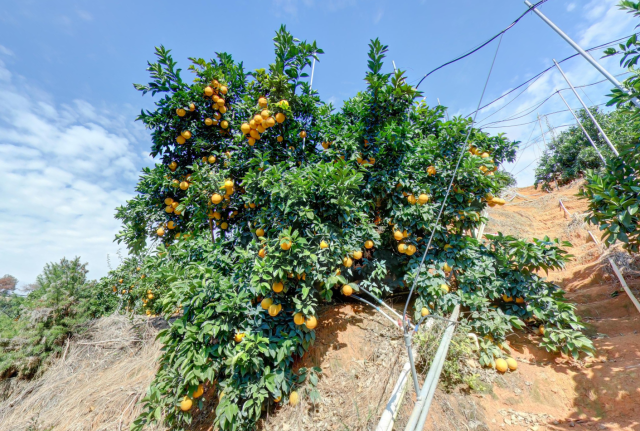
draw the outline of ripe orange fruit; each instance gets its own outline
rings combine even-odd
[[[418,202],[421,206],[422,205],[426,204],[429,200],[429,196],[426,194],[420,194],[418,198]]]
[[[185,396],[181,402],[180,405],[181,410],[187,412],[185,411],[189,411],[192,408],[193,402],[188,396]]]
[[[279,403],[281,400],[281,396],[279,396],[275,398],[272,400],[276,403]]]
[[[272,299],[268,298],[264,298],[261,302],[261,307],[265,310],[269,309],[269,308],[273,303]]]
[[[408,245],[403,243],[400,243],[397,248],[398,252],[402,254],[406,253],[407,249],[408,249]]]
[[[291,243],[291,242],[287,240],[283,242],[281,242],[281,249],[285,250],[286,251],[290,249],[292,244]]]
[[[177,115],[181,117],[184,117],[182,116],[186,115],[186,111],[182,108],[178,108],[176,111]]]
[[[289,402],[291,406],[294,406],[298,404],[299,402],[299,396],[297,392],[296,391],[292,391],[289,398]]]
[[[274,118],[272,117],[268,117],[263,123],[264,125],[265,123],[267,127],[271,127],[275,126],[276,122]]]
[[[255,139],[258,140],[260,139],[260,135],[257,130],[253,129],[251,130],[250,131],[250,136]]]
[[[296,325],[300,325],[304,324],[305,320],[304,316],[302,313],[298,312],[299,313],[295,313],[293,317],[294,318],[294,322]]]
[[[286,118],[285,114],[281,113],[277,113],[275,117],[276,122],[278,123],[282,123],[284,122]]]
[[[317,325],[317,318],[314,316],[310,316],[312,317],[307,318],[305,322],[305,325],[308,329],[313,330]]]
[[[196,108],[195,104],[191,103],[190,105],[189,103],[189,110],[191,111],[195,111]]]
[[[428,176],[429,175],[435,175],[436,173],[437,172],[435,167],[433,166],[429,166],[427,169]]]
[[[229,126],[229,125],[228,121],[224,120],[220,123],[220,125],[223,129],[227,129]]]
[[[352,266],[353,262],[351,258],[349,257],[345,257],[343,260],[343,265],[348,268]]]
[[[329,246],[328,243],[323,240],[322,240],[320,244],[320,248],[323,249],[327,248]]]
[[[518,304],[523,304],[525,302],[524,298],[516,298],[516,301],[514,301]]]
[[[217,109],[219,109],[219,112],[223,114],[226,113],[227,109],[225,106],[221,106]]]
[[[396,239],[398,241],[402,240],[404,237],[403,233],[401,231],[397,230],[393,232],[394,239]]]
[[[278,315],[279,313],[279,309],[278,305],[273,304],[268,308],[268,312],[270,316],[274,317]]]
[[[449,272],[453,269],[452,268],[446,261],[443,266],[443,271],[445,272]]]
[[[342,291],[343,295],[348,296],[352,295],[353,292],[353,288],[349,285],[347,284],[342,287]]]
[[[148,295],[147,293],[147,298],[149,299],[153,299],[154,297],[153,293],[149,293]]]
[[[214,110],[217,106],[217,101],[219,100],[219,96],[214,94],[212,97],[212,101],[214,102],[212,106],[213,109],[214,107]]]
[[[508,302],[512,302],[513,300],[513,298],[509,296],[508,296],[505,294],[503,294],[502,297],[503,301]]]
[[[185,181],[182,181],[180,184],[180,188],[181,190],[185,190],[188,189],[189,185],[189,183]]]
[[[289,106],[289,104],[287,100],[284,99],[279,102],[279,103],[282,107],[286,107],[285,108]]]
[[[306,131],[302,130],[304,131],[301,131],[299,135],[301,139],[302,138],[306,138],[307,134]]]
[[[186,141],[184,137],[180,136],[179,135],[176,139],[176,142],[181,145],[185,143]]]
[[[414,254],[417,250],[417,249],[414,244],[409,244],[406,249],[405,253],[410,256]]]
[[[265,109],[266,110],[262,110],[260,114],[263,120],[265,120],[270,117],[269,111]]]
[[[423,307],[421,310],[421,316],[424,317],[430,314],[430,312],[428,308],[427,307]]]
[[[279,135],[277,138],[278,143],[279,142],[283,142],[284,138],[283,137]]]
[[[165,205],[171,205],[173,203],[173,199],[169,197],[164,200]]]
[[[321,146],[322,144],[322,146],[325,150],[329,148],[330,144],[329,142],[322,142]]]
[[[173,171],[175,171],[177,167],[177,163],[174,161],[169,164],[169,169]]]
[[[258,99],[258,103],[260,107],[267,107],[268,103],[267,99],[265,97],[261,97]]]
[[[204,94],[209,97],[211,97],[213,94],[213,88],[209,86],[206,86],[204,90]]]
[[[213,120],[210,118],[206,118],[204,121],[206,126],[209,126],[213,125]]]
[[[283,291],[283,288],[284,286],[282,282],[275,282],[274,284],[273,282],[272,288],[274,292],[279,293]]]
[[[264,229],[260,228],[259,227],[256,231],[256,235],[259,237],[263,237],[265,234],[265,233]]]
[[[157,235],[161,237],[165,234],[164,228],[160,227],[161,228],[157,229]]]
[[[413,205],[413,203],[414,205],[417,201],[414,195],[410,194],[412,195],[408,195],[407,198],[408,202]]]
[[[357,260],[359,260],[361,259],[363,255],[362,251],[354,251],[353,254],[353,258]]]
[[[222,203],[223,198],[220,194],[216,193],[212,195],[211,199],[212,203],[217,204],[219,204],[221,201]]]
[[[448,294],[450,290],[448,285],[446,284],[442,284],[441,283],[440,288],[446,295],[447,292]]]
[[[222,105],[223,107],[225,103],[225,99],[221,98],[218,98],[216,102],[217,105],[221,107]]]
[[[257,126],[256,130],[260,133],[264,133],[266,131],[266,127],[264,127],[264,123],[262,124]]]
[[[374,242],[371,240],[366,240],[364,244],[365,248],[370,249],[374,246]]]
[[[226,230],[228,227],[228,223],[226,222],[224,222],[220,224],[220,228],[223,230]]]
[[[192,136],[191,132],[187,130],[182,132],[181,131],[181,136],[185,139],[190,139]]]
[[[234,339],[236,343],[240,343],[244,337],[246,335],[243,333],[236,333],[234,337]]]
[[[243,134],[248,134],[250,132],[251,128],[249,124],[250,123],[243,123],[241,126],[241,130]]]
[[[227,94],[228,90],[228,87],[224,86],[221,86],[220,88],[220,92],[223,94]]]
[[[508,369],[508,365],[506,361],[504,359],[500,358],[498,358],[495,362],[495,367],[497,371],[501,373],[505,373]]]
[[[199,384],[198,388],[196,390],[193,394],[193,398],[198,398],[202,396],[204,392],[204,389],[203,384]]]
[[[261,125],[263,120],[261,115],[259,114],[257,114],[253,117],[253,121],[255,122],[256,128],[259,125]]]
[[[216,157],[212,155],[208,157],[208,162],[211,163],[215,163],[216,159]]]
[[[256,208],[256,204],[254,203],[250,203],[249,206],[249,208],[254,209],[252,208]]]
[[[506,359],[506,364],[507,362],[508,367],[511,371],[515,371],[516,370],[518,366],[517,362],[514,358],[510,357]]]
[[[480,156],[480,157],[485,158],[491,157],[489,156],[491,155],[487,152],[483,152]]]
[[[545,327],[542,325],[541,324],[538,328],[538,331],[539,335],[544,335],[545,331]]]
[[[172,229],[171,230],[175,228],[175,223],[173,221],[169,221],[167,225],[168,229]]]
[[[256,139],[252,137],[248,138],[248,143],[250,146],[254,146],[256,141]]]

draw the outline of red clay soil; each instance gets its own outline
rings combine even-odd
[[[597,230],[582,223],[583,217],[578,216],[587,210],[587,202],[575,197],[579,186],[572,186],[549,194],[529,188],[518,190],[526,199],[518,197],[505,206],[492,208],[486,232],[491,233],[498,231],[529,239],[547,236],[569,241],[574,245],[570,251],[575,257],[565,270],[550,273],[548,278],[563,287],[570,301],[576,303],[578,313],[587,326],[587,334],[592,339],[597,350],[595,357],[576,362],[569,358],[538,349],[536,335],[514,335],[510,340],[513,355],[519,362],[519,370],[504,377],[504,384],[495,384],[492,393],[480,396],[479,402],[485,413],[484,423],[491,429],[575,429],[640,430],[640,315],[615,277],[611,277],[609,265],[600,259],[602,249],[589,238],[587,228],[599,239]],[[638,280],[627,277],[627,282],[639,298]],[[551,416],[545,420],[531,421],[531,413],[539,415],[543,413]],[[567,217],[559,205],[560,198],[573,217]],[[431,421],[431,430],[437,428]]]

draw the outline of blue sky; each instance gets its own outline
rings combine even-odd
[[[272,36],[281,23],[300,39],[315,40],[325,52],[315,70],[314,84],[323,98],[337,105],[363,88],[368,40],[377,37],[390,48],[387,69],[392,69],[391,60],[407,72],[410,82],[417,82],[428,70],[474,47],[507,25],[527,8],[520,0],[457,1],[297,0],[168,2],[164,1],[64,1],[24,0],[0,4],[0,192],[4,200],[0,217],[0,275],[10,272],[26,284],[33,281],[46,262],[79,255],[89,263],[90,276],[96,278],[107,273],[107,254],[116,266],[118,246],[112,240],[120,225],[113,219],[114,209],[132,196],[140,168],[153,162],[148,156],[149,135],[134,119],[141,108],[152,108],[153,98],[136,93],[131,83],[147,83],[146,61],[153,59],[153,47],[163,43],[186,70],[189,57],[211,58],[217,50],[229,52],[249,69],[264,67],[273,59]],[[575,52],[532,13],[505,35],[485,98],[489,102],[552,64],[550,60],[564,58]],[[617,0],[550,0],[540,9],[586,48],[633,33],[636,22],[616,7]],[[440,102],[449,107],[450,115],[465,115],[475,109],[496,47],[495,43],[478,53],[427,78],[421,86],[430,104]],[[519,155],[518,165],[506,167],[517,175],[520,187],[532,184],[536,158],[541,155],[540,132],[533,125],[516,126],[565,107],[557,96],[531,114],[489,132],[507,132],[509,138],[535,142]],[[557,88],[566,87],[557,72],[547,74],[511,103],[509,97],[481,113],[479,119],[494,113],[492,120],[502,120],[545,99]],[[580,58],[565,63],[565,70],[576,85],[592,83],[602,78]],[[606,83],[585,88],[587,102],[603,103],[611,86]],[[573,122],[567,113],[547,116],[551,128]],[[621,73],[616,60],[602,61],[614,73]],[[574,108],[578,102],[570,95],[566,96]]]

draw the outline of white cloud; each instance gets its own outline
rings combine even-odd
[[[6,55],[9,56],[13,56],[14,54],[11,50],[2,45],[0,45],[0,54]]]
[[[382,7],[379,7],[373,18],[373,22],[374,24],[378,24],[383,17],[384,15],[384,11]]]
[[[25,83],[16,83],[11,74],[4,64],[0,63],[0,170],[2,177],[0,188],[3,209],[0,213],[0,273],[14,274],[22,283],[32,282],[45,263],[67,257],[81,256],[83,260],[89,262],[90,276],[96,279],[107,272],[107,254],[114,254],[119,247],[112,240],[120,224],[113,217],[116,208],[131,197],[140,166],[150,162],[143,159],[140,143],[149,139],[142,125],[133,122],[137,111],[130,107],[120,107],[116,110],[97,106],[82,100],[75,100],[68,104],[55,104],[51,96],[41,90],[35,91]]]
[[[550,125],[558,134],[566,124],[574,124],[575,120],[569,112],[561,112],[545,117],[545,114],[566,110],[566,106],[558,96],[554,96],[542,106],[536,107],[558,89],[566,88],[567,84],[557,70],[552,69],[530,86],[521,96],[514,100],[520,90],[483,110],[477,118],[486,126],[489,122],[515,118],[511,121],[498,124],[499,127],[486,129],[489,133],[506,132],[507,138],[522,141],[517,163],[506,165],[506,170],[516,174],[519,186],[528,186],[533,184],[538,159],[543,156],[544,142],[537,119],[537,114],[543,115],[542,126],[547,140],[551,139]],[[582,8],[576,10],[576,20],[582,24],[577,25],[578,30],[564,29],[582,46],[586,48],[604,43],[631,34],[636,23],[632,16],[619,10],[617,6],[618,0],[592,0]],[[604,79],[602,75],[579,57],[562,64],[562,68],[575,86],[585,85]],[[604,103],[608,100],[606,96],[612,86],[608,81],[597,85],[577,90],[587,105]],[[600,63],[611,72],[615,74],[625,72],[619,68],[619,59],[615,58],[600,59],[600,50],[592,53]],[[577,109],[581,107],[574,95],[569,91],[562,92],[572,108]],[[541,70],[553,64],[550,57],[540,63]],[[476,107],[464,111],[459,114],[466,114]],[[492,98],[487,97],[485,103]]]
[[[572,2],[567,5],[566,9],[568,12],[572,12],[576,8],[577,4],[574,2]]]
[[[92,21],[93,19],[93,18],[92,14],[86,11],[82,10],[76,10],[76,12],[81,19],[88,21]]]

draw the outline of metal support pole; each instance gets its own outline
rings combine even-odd
[[[560,91],[556,91],[561,98],[565,104],[576,120],[581,129],[588,140],[594,148],[605,166],[606,166],[606,162],[603,156],[598,149],[596,145],[589,135],[588,133],[581,123],[579,119],[575,113],[571,108],[565,99],[562,95]]]
[[[609,72],[601,65],[587,52],[582,48],[558,27],[535,7],[527,0],[525,0],[525,4],[556,32],[580,54],[595,68],[611,82],[615,86],[621,91],[630,94],[628,90],[622,86],[622,84]],[[632,102],[638,107],[640,107],[640,101],[633,97]]]
[[[580,102],[600,133],[603,138],[607,143],[610,147],[615,155],[619,157],[619,154],[615,147],[611,142],[587,106],[579,95],[570,81],[558,63],[554,58],[554,63],[570,87],[573,92]]]
[[[413,354],[413,350],[411,345],[412,339],[411,333],[405,331],[404,336],[405,344],[407,349],[409,362],[411,369],[415,392],[418,397],[420,393],[420,387],[417,376]]]

